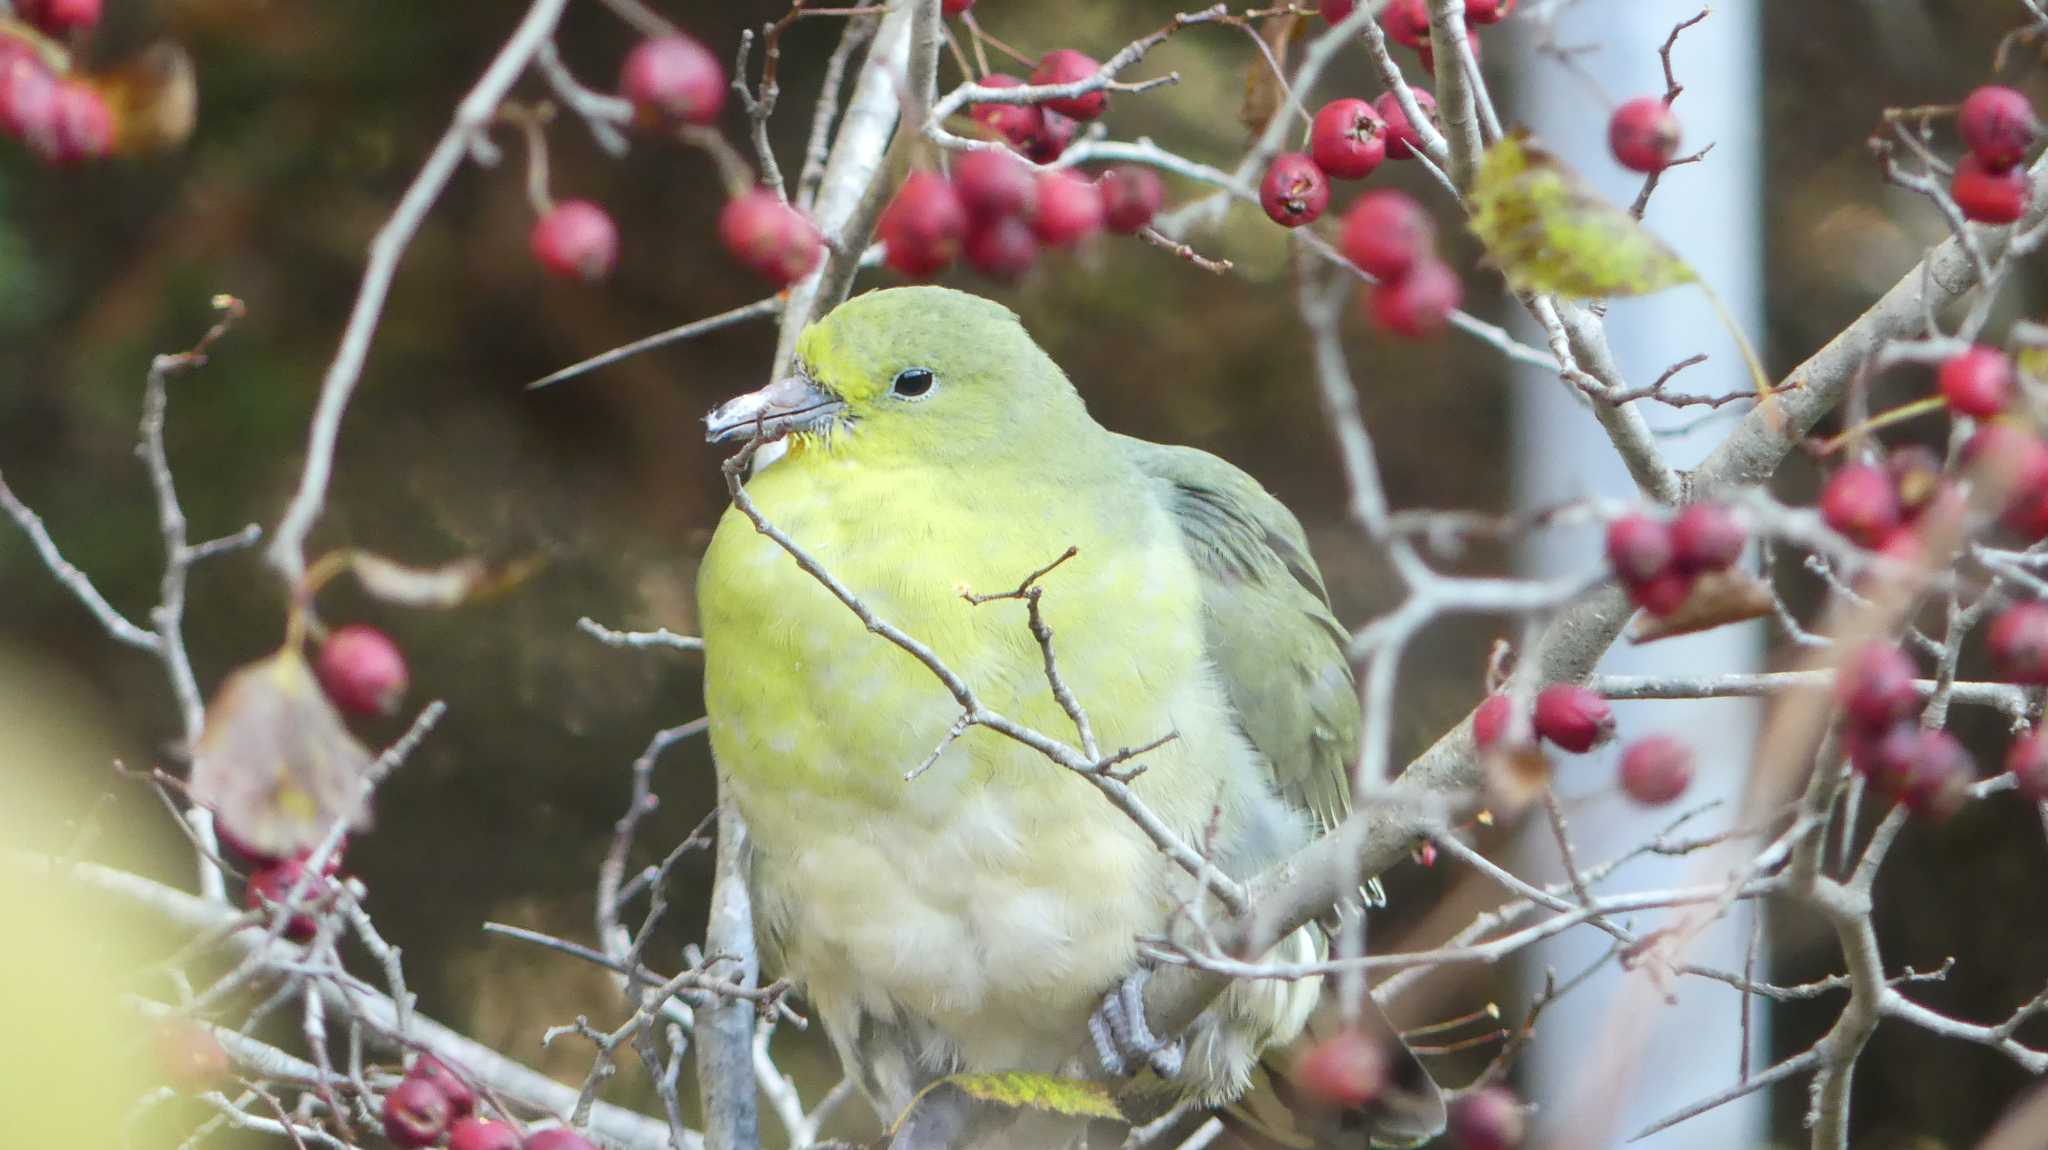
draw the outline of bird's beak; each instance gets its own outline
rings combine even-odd
[[[802,372],[785,377],[759,390],[738,396],[720,405],[706,417],[708,442],[715,443],[750,435],[767,442],[823,426],[845,410],[845,403]]]

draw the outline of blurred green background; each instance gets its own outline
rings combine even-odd
[[[351,851],[385,934],[403,946],[422,1008],[508,1051],[580,1077],[586,1051],[537,1047],[546,1025],[617,1011],[606,980],[588,968],[478,933],[481,920],[501,919],[588,939],[595,868],[628,792],[627,767],[654,731],[700,713],[698,665],[686,654],[608,650],[575,631],[575,619],[691,632],[693,565],[725,500],[698,418],[718,399],[762,384],[774,333],[746,326],[650,354],[540,394],[521,385],[570,361],[762,294],[715,246],[719,183],[703,155],[645,140],[613,163],[567,118],[552,128],[554,194],[604,203],[625,236],[619,273],[597,287],[546,280],[528,257],[520,152],[508,133],[506,166],[463,170],[407,255],[347,423],[315,551],[355,545],[421,564],[469,555],[546,557],[543,574],[503,601],[446,613],[396,611],[337,588],[322,598],[326,619],[374,621],[407,648],[419,700],[447,699],[448,718],[379,798],[380,827]],[[213,293],[241,296],[250,312],[204,370],[173,383],[168,443],[196,539],[275,520],[297,478],[309,411],[361,273],[365,244],[524,5],[264,0],[115,1],[88,57],[102,65],[165,35],[194,53],[202,98],[197,134],[180,154],[56,173],[0,146],[0,470],[114,603],[139,618],[154,601],[161,557],[147,482],[132,452],[144,373],[152,354],[188,347],[208,324]],[[1241,208],[1199,247],[1239,261],[1236,274],[1213,277],[1133,240],[1050,258],[1019,286],[954,277],[1015,307],[1111,428],[1212,450],[1248,468],[1301,514],[1346,620],[1358,621],[1385,601],[1384,573],[1342,522],[1341,476],[1318,413],[1277,229]],[[1689,91],[1688,100],[1762,100],[1767,139],[1771,327],[1758,339],[1780,371],[1823,342],[1907,266],[1941,228],[1932,210],[1884,189],[1863,145],[1883,106],[1951,100],[1982,78],[2016,4],[1769,2],[1764,92]],[[148,794],[115,778],[109,760],[174,765],[175,716],[157,665],[112,643],[49,576],[9,523],[0,533],[0,692],[81,736],[52,833],[103,793],[150,830],[103,843],[102,854],[153,868],[176,841]],[[1925,997],[1973,1017],[1996,1017],[2037,990],[2048,947],[2039,919],[2039,829],[2006,809],[1968,814],[1950,832],[1915,836],[1889,870],[1882,924],[1895,959],[1930,967],[1954,952],[1964,973]],[[1393,347],[1357,326],[1351,352],[1393,502],[1402,507],[1504,508],[1505,380],[1498,360],[1463,340]],[[1984,1130],[2021,1078],[1985,1052],[1885,1030],[1858,1076],[1859,1147],[1965,1143]],[[1179,88],[1118,102],[1110,126],[1227,167],[1245,141],[1238,110],[1253,50],[1241,34],[1210,28],[1176,37],[1142,71],[1184,73]],[[187,628],[203,684],[268,651],[283,637],[282,591],[255,556],[209,563],[194,580]],[[1469,620],[1433,633],[1407,660],[1396,753],[1418,750],[1475,700],[1494,624]],[[1027,49],[1120,45],[1171,15],[1169,4],[987,0],[976,9],[993,32]],[[705,815],[713,790],[703,742],[672,750],[655,774],[663,805],[640,835],[649,862]],[[776,148],[793,171],[835,21],[811,20],[786,37]],[[596,4],[573,4],[560,43],[577,74],[607,87],[631,35]],[[779,5],[669,0],[661,9],[724,53]],[[708,858],[682,865],[661,965],[699,931]],[[1824,936],[1787,922],[1776,937],[1783,981],[1825,974],[1837,959]],[[1833,1018],[1833,999],[1777,1013],[1784,1050]],[[1407,919],[1419,917],[1439,876],[1410,869],[1395,879]],[[1797,1141],[1802,1089],[1777,1106],[1778,1138]],[[1495,279],[1469,275],[1471,307],[1500,313]],[[1331,90],[1377,91],[1355,60]],[[1514,67],[1512,22],[1487,65]],[[785,1060],[809,1079],[823,1073],[813,1052]]]

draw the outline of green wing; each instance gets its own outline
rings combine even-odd
[[[1117,436],[1119,445],[1136,466],[1160,485],[1160,496],[1171,510],[1202,579],[1207,650],[1222,677],[1242,729],[1272,767],[1279,792],[1327,830],[1341,820],[1349,805],[1348,767],[1358,747],[1360,706],[1344,648],[1348,636],[1335,618],[1301,526],[1289,510],[1242,470],[1204,451]]]

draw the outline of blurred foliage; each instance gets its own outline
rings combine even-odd
[[[701,710],[693,656],[606,649],[575,630],[575,618],[690,632],[693,565],[725,500],[698,418],[721,397],[759,385],[773,339],[766,326],[731,329],[535,394],[522,384],[571,361],[759,294],[714,245],[719,185],[703,156],[650,143],[611,163],[566,119],[552,130],[554,191],[605,203],[626,237],[619,274],[601,288],[546,280],[531,263],[517,146],[500,170],[464,169],[406,257],[345,430],[319,548],[359,546],[422,565],[472,554],[545,557],[542,573],[503,600],[449,612],[405,612],[342,586],[322,596],[327,619],[374,621],[408,648],[418,697],[447,699],[448,718],[379,796],[378,825],[349,855],[429,1012],[567,1076],[588,1065],[581,1050],[537,1048],[545,1025],[616,1009],[602,973],[478,933],[489,918],[588,937],[595,867],[628,792],[627,767],[653,731]],[[145,478],[131,451],[144,371],[153,353],[190,346],[221,290],[248,300],[250,313],[203,370],[173,382],[168,442],[196,539],[275,519],[296,480],[311,405],[356,286],[367,242],[524,4],[159,0],[115,4],[90,54],[106,64],[166,35],[190,48],[200,84],[199,126],[183,152],[56,174],[0,147],[0,468],[115,604],[137,616],[154,601],[161,554]],[[1135,241],[1052,260],[1014,289],[961,280],[1014,306],[1111,428],[1206,448],[1246,466],[1303,517],[1345,619],[1362,619],[1388,594],[1384,571],[1343,522],[1341,475],[1317,405],[1276,228],[1241,207],[1203,249],[1239,262],[1237,275],[1212,277]],[[1903,0],[1879,5],[1768,4],[1771,280],[1771,363],[1792,364],[1846,322],[1941,230],[1934,212],[1880,186],[1862,144],[1883,105],[1951,100],[1979,78],[2016,6]],[[0,532],[0,639],[27,663],[0,677],[0,711],[60,714],[72,743],[44,757],[69,771],[42,827],[63,827],[112,791],[111,813],[144,828],[101,851],[136,866],[178,842],[146,793],[114,779],[108,761],[176,764],[175,719],[157,664],[107,641],[8,527]],[[1892,869],[1883,929],[1900,959],[1930,966],[1952,948],[1970,972],[1927,996],[1972,1018],[1996,1017],[2036,989],[2048,935],[2020,906],[2039,856],[2000,849],[2037,832],[2002,808],[1910,835]],[[1352,350],[1364,401],[1396,506],[1500,509],[1505,500],[1504,368],[1467,340],[1392,348],[1358,327]],[[1973,1136],[2013,1088],[2011,1067],[1986,1051],[1945,1045],[1939,1074],[1922,1062],[1930,1038],[1886,1031],[1859,1075],[1858,1120],[1873,1131]],[[1118,100],[1112,123],[1210,160],[1236,155],[1251,50],[1242,37],[1215,30],[1176,37],[1140,69],[1188,78],[1167,93]],[[275,647],[284,632],[282,594],[258,559],[245,553],[209,564],[194,577],[188,629],[203,684]],[[1416,751],[1477,697],[1491,624],[1445,624],[1409,656],[1395,753]],[[1174,4],[990,1],[984,21],[1013,44],[1119,44],[1166,19]],[[673,750],[655,772],[663,806],[640,832],[643,857],[679,840],[711,805],[711,772],[701,740]],[[793,167],[833,28],[806,20],[785,39],[777,151]],[[561,41],[570,68],[605,88],[630,35],[596,5],[573,5]],[[711,43],[728,46],[778,4],[668,0],[660,6]],[[663,955],[698,933],[709,858],[685,860]],[[1781,936],[1789,981],[1834,952],[1791,923]],[[1441,876],[1403,867],[1395,905],[1418,917]],[[1476,275],[1467,294],[1477,311],[1500,310],[1495,277]],[[1790,1017],[1780,1043],[1805,1042],[1799,1019],[1832,1017],[1826,1000]],[[1787,1090],[1778,1128],[1795,1135],[1804,1093]],[[1363,61],[1349,61],[1335,85],[1373,92]],[[817,1050],[785,1066],[810,1079],[829,1073]],[[1460,267],[1478,255],[1461,228],[1445,228]],[[360,731],[374,747],[401,731],[404,716]],[[18,801],[20,765],[9,759],[5,800]],[[1755,94],[1694,91],[1687,99],[1751,99]]]

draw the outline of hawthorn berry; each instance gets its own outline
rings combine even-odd
[[[422,1054],[406,1073],[406,1078],[431,1082],[448,1101],[452,1114],[457,1117],[466,1117],[472,1113],[477,1099],[475,1090],[440,1059],[430,1054]]]
[[[1328,203],[1330,192],[1327,176],[1307,155],[1300,153],[1282,153],[1273,159],[1260,185],[1260,202],[1268,217],[1284,227],[1293,228],[1312,222],[1322,214]]]
[[[472,1117],[457,1118],[448,1128],[446,1150],[520,1150],[521,1142],[517,1129],[507,1123],[489,1121]]]
[[[1120,234],[1134,234],[1147,227],[1163,205],[1165,193],[1163,183],[1158,175],[1150,169],[1133,165],[1122,165],[1108,170],[1099,178],[1098,187],[1104,210],[1104,223],[1108,230]]]
[[[245,892],[245,906],[251,909],[266,909],[282,903],[306,874],[305,864],[295,858],[267,866],[250,873]],[[288,919],[283,935],[291,941],[304,942],[313,938],[317,931],[317,922],[311,913],[302,910]],[[324,877],[307,882],[307,893],[301,901],[301,906],[316,907],[322,902],[326,881]]]
[[[1340,251],[1363,271],[1382,281],[1399,280],[1418,264],[1434,258],[1435,226],[1427,211],[1408,194],[1396,190],[1385,189],[1368,192],[1357,199],[1345,215],[1340,236]]]
[[[779,287],[785,287],[807,276],[823,258],[823,241],[817,229],[806,216],[767,188],[758,188],[729,201],[719,216],[718,229],[722,244],[737,262]]]
[[[1696,581],[1694,574],[1673,567],[1647,579],[1636,581],[1624,581],[1624,588],[1633,604],[1659,618],[1669,617],[1683,607],[1690,598]]]
[[[1513,715],[1512,701],[1504,692],[1487,695],[1474,711],[1472,729],[1476,747],[1483,752],[1499,745],[1506,738]]]
[[[396,1146],[410,1150],[418,1150],[435,1145],[446,1132],[453,1113],[450,1102],[434,1083],[420,1079],[408,1078],[392,1089],[385,1099],[382,1111],[382,1124],[386,1138]]]
[[[1021,152],[1034,163],[1049,164],[1059,158],[1078,135],[1081,122],[1049,108],[1042,110],[1037,131],[1020,146]]]
[[[1465,20],[1468,25],[1491,25],[1506,19],[1512,12],[1515,6],[1515,0],[1467,0],[1465,10]]]
[[[1987,633],[1987,647],[2000,677],[2009,682],[2033,685],[2048,684],[2048,603],[2026,602],[2007,607],[1992,623]]]
[[[876,233],[887,244],[885,262],[893,269],[911,279],[927,279],[950,265],[958,255],[969,218],[957,192],[942,176],[927,170],[912,171],[878,219]]]
[[[1916,687],[1917,669],[1911,657],[1895,645],[1884,642],[1870,642],[1851,653],[1838,668],[1835,685],[1835,700],[1851,722],[1868,731],[1878,731],[1915,713],[1919,707],[1919,697]]]
[[[27,142],[39,153],[53,146],[59,81],[31,53],[0,54],[0,134]]]
[[[1385,125],[1387,158],[1399,160],[1410,158],[1423,151],[1420,135],[1403,110],[1394,92],[1389,91],[1376,98],[1373,105]],[[1410,88],[1413,98],[1420,112],[1433,120],[1436,116],[1437,103],[1430,93],[1420,88]]]
[[[1312,1045],[1295,1061],[1292,1078],[1293,1084],[1312,1101],[1334,1108],[1350,1109],[1362,1106],[1376,1098],[1386,1086],[1389,1075],[1387,1054],[1375,1040],[1354,1029],[1346,1029]]]
[[[1040,244],[1030,225],[1021,216],[1007,215],[974,222],[970,226],[962,245],[962,255],[976,271],[995,279],[1011,281],[1022,277],[1035,263],[1040,251]]]
[[[1030,76],[1030,83],[1035,86],[1070,84],[1090,78],[1098,72],[1100,65],[1096,59],[1074,49],[1055,49],[1042,57]],[[1097,90],[1082,95],[1047,100],[1044,107],[1078,121],[1087,122],[1099,118],[1106,109],[1108,98],[1107,91]]]
[[[1424,39],[1416,48],[1419,61],[1425,70],[1433,77],[1435,76],[1435,59],[1433,45],[1430,40]],[[1475,32],[1468,26],[1464,31],[1466,43],[1475,63],[1480,59],[1481,53],[1480,42]]]
[[[1733,565],[1739,558],[1746,542],[1746,531],[1738,519],[1724,506],[1711,503],[1695,503],[1682,510],[1671,525],[1671,539],[1674,562],[1680,570],[1695,573],[1723,570]]]
[[[1979,345],[1953,357],[1942,364],[1937,373],[1938,387],[1948,407],[1956,413],[1982,419],[1996,415],[2007,406],[2015,386],[2014,368],[2011,359],[1998,349]]]
[[[1617,575],[1624,580],[1633,582],[1647,580],[1665,571],[1674,560],[1674,544],[1671,527],[1663,521],[1645,515],[1633,514],[1614,519],[1607,527],[1605,539],[1606,554]]]
[[[1620,776],[1623,789],[1633,800],[1644,805],[1661,805],[1673,801],[1685,791],[1693,777],[1694,759],[1691,749],[1681,741],[1668,735],[1654,734],[1633,741],[1623,750],[1620,765]]]
[[[1325,23],[1334,25],[1349,17],[1357,6],[1357,0],[1319,0],[1318,11]]]
[[[531,251],[544,269],[557,276],[593,281],[607,277],[616,266],[619,238],[615,224],[601,206],[586,200],[569,200],[556,205],[538,219],[530,234]]]
[[[1034,175],[1024,164],[1008,153],[995,150],[979,150],[965,153],[957,158],[952,168],[952,185],[971,221],[983,222],[1009,216],[1023,215],[1030,210],[1034,195]]]
[[[1999,520],[2009,529],[2032,540],[2048,536],[2048,445],[2031,433],[2004,423],[1987,423],[1963,446],[1962,459],[1972,472],[1986,475],[2006,496]]]
[[[2016,739],[2008,749],[2004,762],[2005,769],[2014,776],[2018,792],[2028,801],[2037,803],[2048,802],[2048,734],[2037,726]]]
[[[1946,730],[1909,728],[1904,736],[1889,742],[1896,797],[1913,813],[1938,820],[1946,819],[1967,801],[1967,787],[1976,774],[1970,758],[1958,740]]]
[[[1459,1150],[1513,1150],[1521,1144],[1526,1132],[1526,1118],[1520,1103],[1510,1091],[1500,1086],[1488,1086],[1459,1096],[1451,1105],[1447,1118],[1447,1131]]]
[[[409,672],[397,644],[378,629],[362,624],[351,624],[333,631],[321,646],[316,663],[316,674],[330,701],[343,712],[358,715],[389,714],[395,710],[409,686]]]
[[[1370,319],[1381,329],[1396,336],[1417,340],[1430,338],[1439,333],[1462,301],[1462,284],[1455,272],[1442,262],[1432,257],[1419,262],[1398,280],[1381,282],[1372,286],[1367,296]]]
[[[75,31],[90,29],[99,23],[102,15],[102,0],[18,0],[15,5],[16,13],[20,18],[52,37],[64,37]]]
[[[701,126],[716,123],[723,109],[727,88],[724,68],[710,49],[691,37],[679,33],[640,41],[628,54],[621,67],[619,86],[621,95],[634,106],[643,119],[656,123],[666,120]]]
[[[1428,10],[1426,0],[1391,0],[1382,11],[1380,19],[1387,38],[1412,48],[1427,44],[1429,37]]]
[[[1990,224],[2010,224],[2022,218],[2030,202],[2031,187],[2024,169],[2017,166],[2000,171],[1990,169],[1973,153],[1958,159],[1949,191],[1963,215],[1969,220]]]
[[[105,101],[94,87],[80,80],[65,80],[56,85],[50,132],[36,146],[50,162],[62,166],[70,166],[103,158],[111,151],[115,130],[112,114]]]
[[[1661,97],[1640,97],[1623,103],[1611,116],[1608,135],[1611,152],[1619,163],[1631,170],[1647,174],[1662,171],[1675,156],[1681,137],[1680,125],[1669,107]]]
[[[948,16],[960,15],[971,9],[976,0],[942,0],[940,5],[942,14]]]
[[[1994,85],[1985,85],[1974,89],[1962,103],[1958,116],[1958,132],[1966,148],[1989,171],[2002,171],[2021,163],[2035,139],[2038,128],[2031,102],[2024,94],[2009,87]]]
[[[1055,247],[1069,247],[1090,238],[1102,230],[1104,222],[1103,198],[1098,186],[1065,169],[1038,173],[1035,187],[1035,208],[1030,219],[1031,229],[1040,241]]]
[[[523,1150],[596,1150],[594,1144],[573,1130],[557,1128],[538,1132],[528,1137],[524,1143]]]
[[[1042,109],[1032,104],[976,103],[969,106],[969,118],[987,131],[1021,150],[1042,134],[1045,126]],[[978,81],[982,87],[999,89],[1024,86],[1024,81],[1013,75],[992,72]]]
[[[1852,463],[1837,470],[1822,489],[1819,506],[1823,519],[1831,528],[1864,547],[1879,547],[1900,522],[1901,515],[1898,498],[1890,479],[1881,469],[1868,464]]]
[[[1354,98],[1343,98],[1326,103],[1314,116],[1310,137],[1310,154],[1315,163],[1330,177],[1340,179],[1362,179],[1368,177],[1386,158],[1385,124],[1367,101]]]
[[[1590,689],[1576,684],[1560,683],[1545,688],[1535,697],[1533,725],[1538,736],[1571,753],[1585,753],[1610,738],[1614,730],[1614,717],[1606,700]]]

